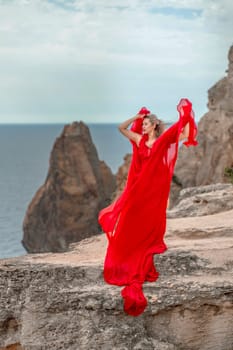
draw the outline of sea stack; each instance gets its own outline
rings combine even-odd
[[[88,127],[82,122],[75,122],[70,125],[65,126],[61,135],[56,140],[51,153],[48,174],[45,183],[39,189],[32,200],[27,210],[23,224],[24,235],[22,243],[26,250],[31,253],[42,252],[58,252],[67,250],[68,246],[71,242],[76,242],[100,232],[97,219],[99,210],[109,203],[112,193],[115,189],[115,178],[109,168],[104,162],[99,160],[96,149],[92,141]]]

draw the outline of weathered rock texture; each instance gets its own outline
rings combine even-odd
[[[132,157],[132,155],[130,154],[126,154],[124,158],[124,161],[122,165],[120,166],[116,175],[116,183],[117,189],[115,193],[114,192],[114,197],[118,197],[122,192],[125,186],[127,180],[128,174],[129,169]]]
[[[82,122],[76,122],[72,124],[65,126],[61,135],[55,142],[50,158],[50,164],[48,174],[44,185],[38,190],[28,208],[26,214],[23,225],[24,235],[23,240],[23,244],[27,251],[33,252],[63,251],[67,249],[69,243],[77,241],[97,233],[99,229],[97,221],[97,217],[98,211],[108,203],[115,188],[115,178],[104,162],[99,161],[96,149],[91,139],[88,127]]]
[[[178,202],[172,209],[167,212],[167,217],[171,218],[178,217],[187,217],[207,215],[216,213],[228,210],[233,209],[233,184],[214,184],[212,185],[200,186],[188,188],[181,190],[178,198]]]
[[[232,235],[233,219],[233,210],[217,214],[195,218],[185,218],[169,219],[166,240],[169,249],[162,255],[155,256],[155,264],[161,275],[156,282],[146,284],[144,289],[149,302],[147,309],[142,315],[136,318],[124,314],[120,294],[120,288],[104,284],[102,277],[102,266],[107,242],[104,235],[95,236],[73,245],[70,252],[55,254],[36,254],[18,258],[1,260],[0,266],[0,349],[48,350],[63,349],[72,350],[233,350],[233,282],[232,278],[233,258],[233,239]]]
[[[175,169],[175,173],[182,185],[182,187],[186,187],[204,185],[227,181],[223,174],[226,167],[233,168],[233,45],[229,51],[228,57],[229,59],[229,66],[227,76],[222,79],[213,86],[208,92],[208,106],[209,110],[201,119],[198,125],[198,139],[199,145],[188,149],[184,146],[181,147]]]

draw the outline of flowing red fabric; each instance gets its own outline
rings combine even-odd
[[[120,197],[110,205],[99,212],[99,222],[108,239],[108,246],[104,266],[104,278],[107,283],[121,286],[125,286],[121,293],[124,300],[124,311],[130,315],[135,316],[141,315],[148,303],[143,293],[142,284],[146,281],[155,281],[159,275],[154,265],[153,255],[163,253],[167,248],[164,239],[166,228],[166,211],[171,181],[178,151],[179,136],[187,122],[190,126],[188,140],[183,143],[187,146],[198,144],[195,139],[197,131],[191,102],[187,99],[181,99],[177,107],[179,114],[179,120],[163,133],[154,143],[152,149],[146,146],[147,135],[142,136],[139,147],[133,142],[133,155],[126,185]],[[138,118],[130,129],[142,135],[143,118]]]

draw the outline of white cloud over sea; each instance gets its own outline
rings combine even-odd
[[[174,120],[176,116],[176,105],[181,97],[189,97],[193,102],[198,119],[206,110],[207,90],[224,75],[227,67],[227,52],[233,41],[233,7],[232,0],[123,0],[0,0],[0,122],[58,122],[65,123],[81,119],[87,122],[117,122],[134,114],[144,104],[166,121]]]

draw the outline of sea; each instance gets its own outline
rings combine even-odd
[[[28,125],[22,124],[17,125],[9,124],[10,125],[2,124],[0,127],[0,199],[1,203],[0,208],[0,259],[14,257],[27,254],[21,243],[23,235],[22,224],[28,206],[39,187],[44,183],[48,170],[50,153],[56,139],[62,132],[64,124],[48,124],[38,125],[32,124]],[[97,149],[98,155],[100,160],[104,160],[111,169],[113,173],[117,172],[119,166],[123,164],[123,159],[126,154],[131,152],[131,145],[127,139],[122,136],[119,132],[116,124],[87,124],[91,133],[92,139]]]

